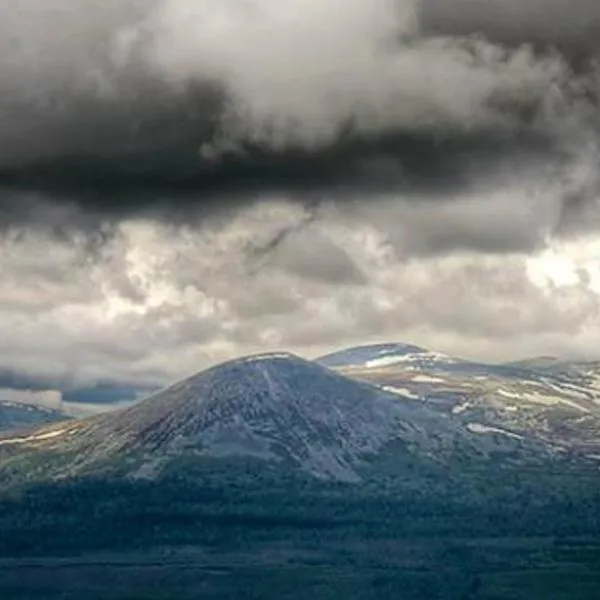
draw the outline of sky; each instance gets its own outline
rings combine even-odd
[[[20,0],[19,6],[0,0],[0,390],[52,404],[76,390],[102,385],[124,390],[152,389],[237,355],[283,349],[311,358],[345,346],[383,341],[404,341],[467,358],[497,362],[541,354],[600,360],[600,232],[598,120],[600,4],[591,0],[103,0]]]

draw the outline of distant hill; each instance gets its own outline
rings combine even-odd
[[[397,343],[388,343],[386,344],[378,344],[359,346],[341,350],[328,354],[317,359],[316,362],[324,366],[329,367],[374,366],[415,359],[431,354],[426,350],[414,345]]]
[[[4,432],[12,430],[30,428],[46,424],[63,421],[69,417],[56,410],[40,406],[8,401],[0,400],[0,432]]]
[[[323,358],[319,362],[358,380],[375,384],[382,389],[419,400],[442,413],[454,415],[472,429],[484,435],[517,435],[553,444],[564,453],[580,454],[600,463],[600,363],[565,361],[552,357],[542,357],[501,364],[487,364],[457,359],[399,343],[348,348]]]

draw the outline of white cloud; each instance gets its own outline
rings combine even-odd
[[[377,340],[406,340],[459,355],[492,359],[515,358],[531,353],[576,353],[598,356],[595,340],[600,333],[600,265],[597,239],[560,242],[531,254],[510,253],[490,254],[469,251],[399,257],[389,235],[398,219],[395,204],[390,211],[385,229],[362,218],[365,213],[346,213],[342,220],[334,206],[309,223],[299,206],[272,200],[239,213],[236,218],[206,220],[198,227],[175,228],[148,221],[124,221],[117,236],[92,261],[78,245],[28,236],[6,241],[0,256],[0,329],[0,363],[4,369],[54,382],[57,389],[66,382],[86,386],[99,381],[159,385],[235,355],[264,350],[285,349],[311,356],[341,346]],[[271,248],[256,268],[256,248]],[[272,246],[282,230],[292,232]],[[45,256],[44,269],[39,269],[39,251]]]

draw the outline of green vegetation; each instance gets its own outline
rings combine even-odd
[[[0,498],[0,556],[42,555],[105,550],[133,550],[150,546],[196,544],[223,545],[283,538],[305,541],[306,536],[331,534],[340,539],[376,539],[391,535],[401,537],[428,536],[481,537],[521,535],[536,536],[571,536],[600,534],[600,494],[594,474],[531,472],[497,468],[493,473],[461,470],[459,465],[411,464],[409,457],[402,469],[385,471],[384,465],[370,465],[368,471],[378,473],[361,484],[325,483],[303,473],[260,461],[219,459],[174,463],[159,481],[94,478],[71,480],[14,489]]]
[[[198,598],[249,600],[360,599],[401,598],[405,600],[596,600],[600,595],[600,494],[593,475],[495,469],[492,473],[456,465],[416,462],[406,453],[395,452],[395,469],[382,457],[365,469],[376,474],[361,484],[324,483],[300,472],[257,460],[176,460],[160,481],[92,478],[21,488],[0,496],[0,557],[0,599],[5,600],[154,600]]]

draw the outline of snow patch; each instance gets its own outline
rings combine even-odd
[[[167,462],[166,457],[157,457],[146,460],[134,473],[130,474],[132,479],[151,480],[158,478]]]
[[[513,399],[518,399],[527,402],[549,406],[555,406],[560,404],[564,404],[572,407],[582,412],[590,412],[587,408],[581,406],[575,402],[567,399],[561,396],[549,394],[545,394],[535,391],[524,391],[520,393],[513,392],[500,388],[496,392],[502,396]]]
[[[413,382],[420,383],[444,383],[444,379],[438,377],[434,377],[425,375],[418,375],[412,379]]]
[[[417,400],[421,397],[407,388],[401,388],[389,385],[385,385],[380,388],[386,391],[395,394],[403,396],[408,398]]]
[[[461,404],[454,407],[453,406],[452,413],[455,415],[461,414],[467,410],[473,405],[470,401],[466,401]]]
[[[4,440],[0,440],[0,445],[9,445],[22,444],[32,442],[41,441],[58,437],[69,431],[69,429],[66,428],[62,429],[40,434],[30,436],[6,439]]]
[[[202,453],[217,457],[238,456],[247,456],[264,459],[279,459],[271,449],[269,440],[255,434],[249,425],[236,415],[230,423],[222,424],[218,422],[204,433],[200,441],[204,449]]]
[[[291,354],[283,352],[275,352],[273,353],[265,353],[246,357],[237,361],[242,364],[249,364],[257,362],[268,361],[275,359],[288,359],[293,358]]]
[[[523,394],[515,393],[516,392],[511,392],[502,388],[497,388],[497,393],[502,396],[513,399],[519,399],[523,397]]]
[[[523,436],[514,433],[500,428],[492,427],[488,426],[478,423],[467,423],[467,428],[470,432],[478,434],[499,434],[507,436],[516,439],[524,439]]]
[[[390,355],[388,356],[384,356],[366,361],[363,365],[367,368],[373,368],[386,366],[398,363],[406,359],[406,356]]]
[[[523,395],[524,399],[535,403],[548,405],[549,406],[554,406],[562,404],[573,408],[581,412],[587,413],[591,412],[587,408],[580,405],[575,402],[559,396],[541,394],[538,392],[530,392]]]
[[[565,394],[566,393],[579,399],[584,401],[589,399],[589,394],[585,391],[579,386],[573,384],[567,383],[561,383],[560,385],[554,384],[549,381],[545,380],[545,382],[548,386],[548,387],[561,394]]]
[[[398,354],[390,354],[389,351],[383,355],[365,362],[363,367],[370,368],[382,367],[399,363],[420,363],[429,364],[437,362],[451,363],[456,362],[452,358],[444,354],[429,351],[423,352],[414,352]]]

